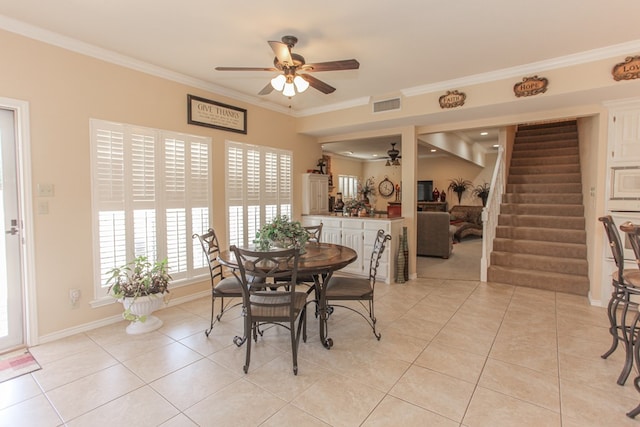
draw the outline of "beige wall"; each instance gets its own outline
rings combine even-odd
[[[29,102],[30,114],[32,183],[35,188],[39,183],[54,184],[55,196],[49,199],[49,215],[34,215],[37,305],[37,319],[40,336],[49,336],[116,316],[122,309],[115,305],[93,309],[87,304],[93,296],[92,271],[90,168],[89,161],[89,118],[96,118],[212,137],[214,159],[212,164],[215,202],[212,224],[222,236],[226,236],[224,197],[224,143],[226,139],[288,149],[294,151],[294,177],[315,167],[321,152],[319,142],[331,141],[332,137],[323,137],[318,140],[300,133],[340,136],[338,130],[355,124],[369,135],[398,133],[398,127],[384,126],[387,119],[432,115],[428,123],[417,128],[402,128],[403,144],[423,134],[568,117],[584,117],[600,114],[603,106],[587,101],[582,105],[567,105],[561,95],[591,88],[612,91],[611,99],[640,96],[640,81],[613,82],[610,73],[612,63],[619,62],[620,58],[543,72],[550,82],[550,92],[532,99],[515,99],[512,92],[513,78],[461,88],[468,95],[464,109],[489,107],[481,120],[460,121],[455,112],[444,112],[438,106],[437,99],[442,93],[431,93],[403,98],[402,111],[372,115],[369,105],[339,111],[296,118],[225,97],[220,95],[91,58],[0,30],[0,43],[4,55],[0,75],[0,96]],[[599,233],[593,219],[602,214],[606,157],[607,123],[601,116],[597,126],[587,131],[590,136],[588,152],[582,154],[593,177],[585,189],[595,186],[595,202],[588,205],[589,263],[594,265],[591,276],[592,286],[601,256]],[[192,94],[248,109],[248,135],[220,131],[186,124],[186,94]],[[480,169],[461,163],[445,169],[438,164],[423,166],[416,158],[415,147],[403,149],[403,177],[405,194],[409,189],[406,183],[421,179],[433,179],[439,189],[447,186],[449,178],[456,177],[489,182],[490,174],[484,177]],[[173,290],[174,299],[207,290],[207,282]],[[76,309],[68,305],[69,288],[80,288],[83,296]],[[387,169],[368,170],[361,166],[355,174],[363,177],[376,176],[379,183]],[[294,189],[294,218],[300,211],[300,181],[296,178]],[[410,216],[405,222],[411,234],[416,219]],[[339,171],[339,162],[333,162],[334,179]],[[415,273],[415,259],[410,265],[410,273]],[[448,195],[449,202],[456,202],[456,196]],[[37,206],[38,199],[34,192],[33,206]],[[409,199],[416,201],[412,192]]]
[[[81,55],[0,30],[0,43],[3,53],[3,63],[0,69],[0,96],[29,102],[30,111],[33,206],[37,207],[39,199],[34,189],[40,183],[54,184],[55,196],[47,199],[50,213],[41,216],[34,212],[37,308],[37,319],[40,336],[45,336],[117,315],[123,310],[118,304],[92,309],[88,303],[93,297],[91,192],[89,136],[89,118],[96,118],[211,137],[213,150],[214,207],[212,224],[222,236],[222,245],[226,245],[224,177],[224,143],[226,139],[293,150],[294,154],[294,178],[315,165],[322,153],[314,138],[297,134],[295,118],[204,91]],[[222,131],[187,124],[187,93],[248,109],[248,135]],[[208,290],[208,281],[172,290],[173,299]],[[76,308],[71,307],[68,296],[70,287],[81,289],[82,297]],[[299,179],[294,180],[294,213],[299,214],[301,206]]]

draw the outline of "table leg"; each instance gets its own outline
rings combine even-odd
[[[331,273],[314,276],[315,284],[318,290],[319,300],[318,308],[319,320],[319,334],[321,342],[325,348],[330,349],[333,345],[333,340],[327,336],[328,334],[328,326],[327,322],[328,316],[328,309],[326,299],[326,294],[325,285],[331,277]]]

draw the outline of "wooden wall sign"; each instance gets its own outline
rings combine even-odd
[[[463,106],[466,99],[466,94],[455,90],[453,91],[447,91],[447,93],[439,98],[439,104],[442,109],[447,108],[452,108],[460,106]]]
[[[618,81],[623,80],[629,80],[633,79],[640,78],[640,56],[628,56],[624,62],[616,64],[612,69],[612,73],[614,80]]]
[[[513,89],[516,97],[531,96],[546,92],[548,85],[548,79],[544,78],[539,78],[537,75],[532,77],[527,77],[523,78],[522,82],[519,82],[514,85]]]

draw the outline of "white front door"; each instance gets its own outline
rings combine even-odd
[[[21,270],[22,222],[19,209],[19,190],[17,165],[16,146],[15,114],[13,110],[0,109],[0,221],[3,225],[0,235],[0,352],[25,344],[24,323],[24,311],[23,284]]]

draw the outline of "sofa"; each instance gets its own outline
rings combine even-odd
[[[422,256],[436,256],[444,258],[449,258],[453,249],[453,237],[455,228],[450,225],[450,214],[447,212],[439,212],[419,211],[417,214],[417,255]]]
[[[469,205],[456,205],[451,208],[449,212],[451,225],[455,227],[454,237],[456,241],[460,241],[465,237],[471,235],[482,237],[483,233],[483,229],[482,216],[483,206]]]

